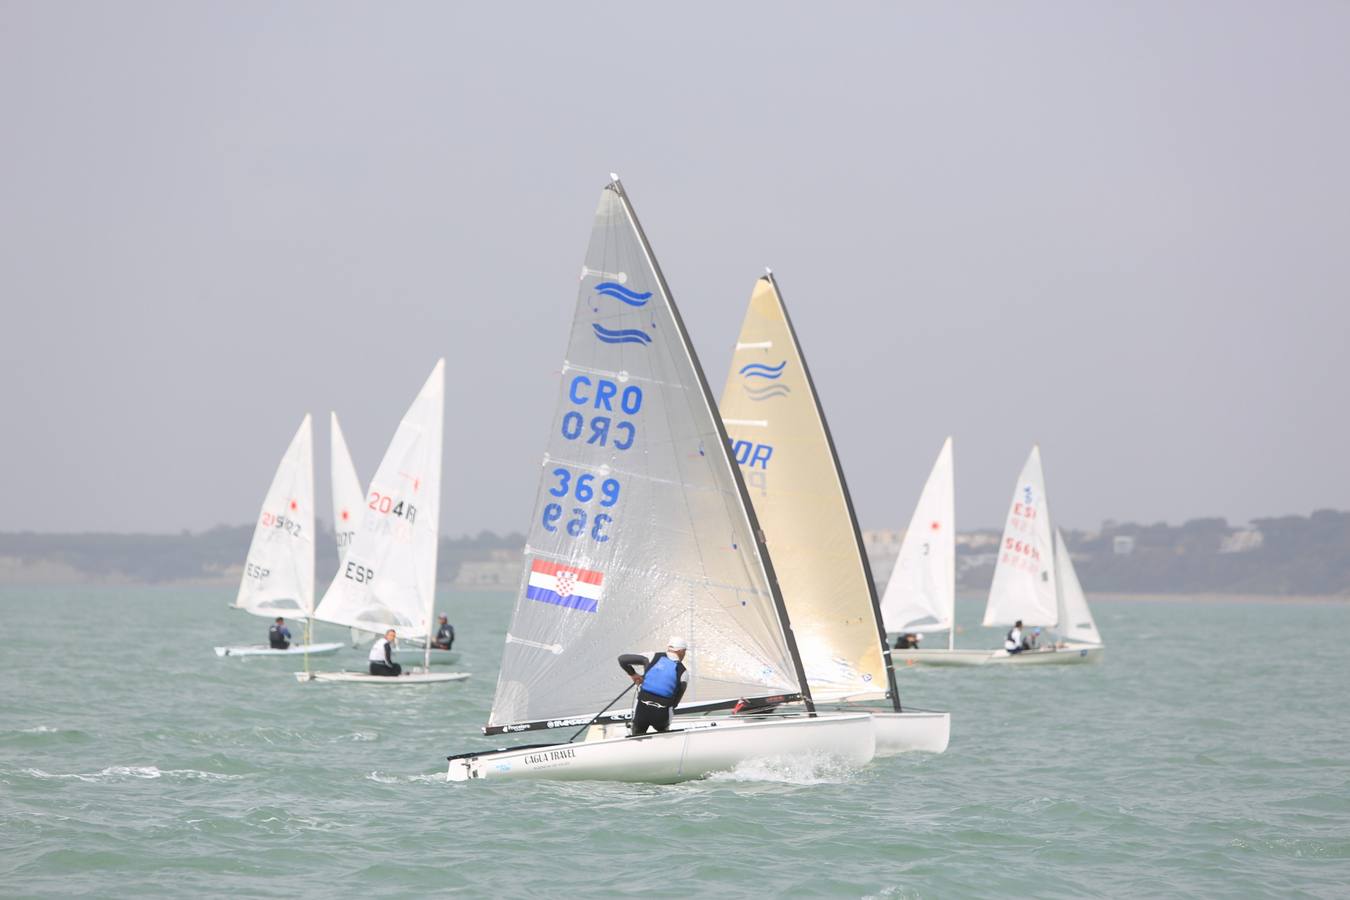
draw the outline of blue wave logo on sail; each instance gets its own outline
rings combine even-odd
[[[633,307],[643,307],[653,295],[650,291],[641,293],[633,291],[615,282],[601,282],[594,286],[593,290],[600,295],[611,297]]]
[[[761,363],[752,363],[744,365],[738,373],[748,379],[754,377],[776,380],[781,377],[786,365],[786,359],[775,366],[771,366]]]
[[[791,394],[791,388],[784,384],[770,384],[755,388],[748,385],[743,385],[743,389],[750,400],[758,402]]]
[[[612,344],[622,344],[631,343],[645,346],[651,343],[653,339],[650,335],[640,329],[623,329],[613,330],[605,328],[597,323],[593,323],[592,327],[597,338],[602,342]]]

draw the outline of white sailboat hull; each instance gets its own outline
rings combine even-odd
[[[295,676],[299,682],[357,683],[364,684],[377,684],[389,686],[402,686],[461,681],[470,677],[470,673],[461,673],[414,671],[395,676],[378,676],[360,672],[296,672]]]
[[[934,666],[1034,665],[1055,665],[1088,663],[1101,661],[1105,646],[1099,645],[1070,644],[1064,647],[1049,647],[1012,654],[1005,650],[941,649],[893,650],[893,661],[896,667],[921,665]]]
[[[293,644],[288,649],[275,649],[265,645],[229,646],[215,646],[214,651],[218,657],[270,656],[275,657],[290,657],[307,655],[314,656],[327,656],[338,652],[344,645],[340,642],[333,643],[319,643],[306,646]]]
[[[669,732],[518,749],[505,749],[449,760],[448,780],[509,779],[590,780],[653,783],[673,783],[701,778],[715,772],[729,771],[745,761],[790,756],[819,755],[856,765],[866,764],[875,754],[875,730],[867,713],[735,721],[720,719],[694,723]]]
[[[875,756],[885,757],[907,752],[920,752],[943,753],[949,745],[951,714],[944,712],[912,711],[871,713],[875,736]]]
[[[425,652],[423,648],[415,647],[401,647],[392,652],[393,661],[405,664],[421,664],[424,660]],[[430,653],[430,665],[448,665],[458,663],[460,656],[460,651],[439,649],[433,648]]]
[[[987,664],[997,651],[982,649],[975,649],[918,648],[892,650],[892,660],[895,667],[923,665],[952,666],[977,666]]]
[[[989,664],[1000,665],[1056,665],[1094,663],[1101,661],[1104,654],[1104,645],[1069,644],[1063,647],[1050,647],[1011,654],[1004,650],[995,651],[990,655]]]

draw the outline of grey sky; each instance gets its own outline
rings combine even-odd
[[[327,410],[338,409],[362,479],[369,477],[398,419],[438,355],[449,360],[443,532],[526,528],[591,215],[608,171],[622,173],[715,387],[719,391],[753,279],[773,265],[823,396],[864,527],[903,526],[945,434],[955,434],[959,527],[998,524],[1031,441],[1041,441],[1057,520],[1093,528],[1105,517],[1150,521],[1220,514],[1234,519],[1350,506],[1348,402],[1350,235],[1350,4],[1273,3],[682,4],[674,15],[617,4],[0,3],[0,405],[4,494],[0,530],[174,530],[250,521],[301,414],[315,413],[319,493],[327,498]]]

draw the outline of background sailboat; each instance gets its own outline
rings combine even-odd
[[[720,402],[723,420],[772,558],[811,690],[817,702],[839,704],[869,702],[877,732],[877,754],[919,749],[941,752],[948,745],[950,714],[926,711],[902,712],[868,563],[842,467],[797,336],[774,276],[770,272],[755,283]]]
[[[486,733],[499,734],[567,727],[586,730],[588,740],[459,755],[450,759],[449,778],[555,778],[669,782],[698,777],[751,758],[800,753],[826,753],[865,763],[874,753],[873,729],[866,714],[683,721],[666,733],[604,738],[604,728],[585,729],[590,721],[623,721],[627,708],[606,712],[628,692],[616,659],[621,653],[658,651],[673,633],[688,638],[689,685],[681,707],[723,708],[799,697],[811,705],[810,693],[755,519],[693,347],[618,178],[602,190],[585,261],[516,602]]]
[[[1090,662],[1099,659],[1104,649],[1063,541],[1052,523],[1039,447],[1034,446],[1020,475],[1009,510],[983,621],[984,627],[1010,627],[1020,619],[1026,631],[1039,627],[1058,635],[1063,641],[1042,640],[1040,648],[1013,654],[1001,649],[992,652],[988,662],[1006,664],[1029,664]]]
[[[351,455],[336,415],[333,411],[330,421],[330,453],[335,535],[336,539],[340,574],[346,557],[346,551],[355,536],[367,502],[359,481]],[[450,664],[458,661],[459,651],[433,648],[419,647],[410,638],[406,644],[400,635],[400,646],[392,653],[395,661],[408,664],[420,661],[432,664]],[[353,626],[349,631],[353,647],[369,646],[379,635]]]
[[[315,612],[316,619],[380,634],[391,628],[410,639],[425,641],[432,628],[438,541],[444,395],[444,361],[439,361],[401,422],[372,480],[355,533],[346,550],[342,565]],[[469,676],[461,673],[433,673],[424,670],[395,677],[372,676],[364,672],[296,673],[301,680],[354,681],[384,684],[405,684],[460,680]]]
[[[280,616],[305,621],[306,639],[293,643],[288,649],[273,649],[265,644],[241,646],[219,646],[214,648],[217,656],[267,656],[324,655],[336,652],[343,644],[333,643],[312,645],[308,643],[309,621],[314,611],[314,496],[311,416],[306,415],[284,454],[265,497],[248,553],[234,607],[270,620]]]

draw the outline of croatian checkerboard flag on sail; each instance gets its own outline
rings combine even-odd
[[[599,571],[578,568],[536,559],[532,564],[525,596],[529,599],[587,612],[596,612],[602,589],[603,574]]]

